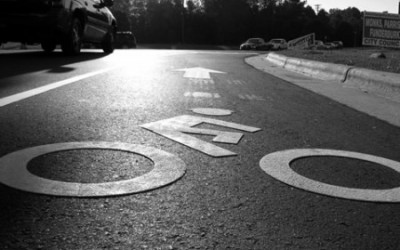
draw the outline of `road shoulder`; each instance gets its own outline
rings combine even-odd
[[[246,63],[258,69],[274,76],[311,91],[329,98],[357,110],[375,117],[396,126],[400,126],[400,103],[359,90],[359,89],[348,87],[337,81],[326,81],[308,77],[304,75],[287,70],[265,60],[265,55],[246,58]]]

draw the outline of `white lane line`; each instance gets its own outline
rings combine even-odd
[[[265,101],[265,99],[263,97],[255,95],[251,94],[253,95],[247,94],[239,94],[238,97],[243,100],[259,101]]]
[[[16,94],[3,98],[0,99],[0,107],[1,107],[29,98],[33,96],[38,95],[51,90],[70,84],[99,74],[104,73],[113,69],[118,68],[116,67],[110,67],[112,68],[108,68],[92,72],[77,76],[67,79],[53,83],[34,89]]]
[[[201,92],[185,92],[184,95],[186,97],[203,98],[220,98],[221,96],[217,93]]]

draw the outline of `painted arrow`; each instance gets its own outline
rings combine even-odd
[[[184,76],[182,77],[188,78],[207,79],[211,79],[210,73],[226,74],[226,72],[223,72],[205,68],[197,67],[193,67],[195,68],[190,68],[180,69],[174,70],[177,71],[185,72]]]

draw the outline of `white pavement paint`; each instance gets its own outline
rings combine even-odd
[[[191,110],[194,111],[192,112],[199,114],[213,116],[227,116],[232,114],[233,112],[233,111],[225,109],[207,108],[195,108]]]
[[[362,189],[341,187],[324,183],[307,178],[297,173],[290,167],[290,163],[299,158],[328,156],[349,158],[363,160],[379,164],[387,167],[399,173],[400,173],[400,162],[398,162],[384,158],[371,155],[354,152],[326,149],[292,149],[269,154],[263,157],[260,162],[260,168],[274,178],[289,185],[309,191],[325,195],[347,199],[374,202],[389,202],[396,203],[400,202],[400,187],[388,189],[382,189],[378,190],[374,189]]]
[[[190,79],[189,80],[189,84],[200,85],[208,85],[215,84],[215,82],[211,79],[200,79],[192,78]]]
[[[265,101],[265,99],[263,97],[251,94],[252,95],[246,94],[240,94],[239,97],[240,99],[245,100],[260,101]]]
[[[31,97],[37,95],[41,94],[60,87],[79,81],[93,76],[107,72],[116,68],[118,67],[110,67],[112,68],[108,68],[96,71],[81,75],[77,76],[64,80],[53,83],[34,89],[23,92],[16,94],[3,98],[0,99],[0,107],[1,107],[20,101]]]
[[[238,80],[227,80],[227,83],[231,85],[245,85],[247,84],[246,81]]]
[[[215,136],[213,142],[236,144],[239,142],[243,135],[243,133],[229,132],[208,129],[192,128],[195,126],[204,123],[206,123],[253,133],[262,130],[257,128],[210,118],[209,118],[184,115],[155,122],[142,125],[140,126],[142,127],[170,139],[211,156],[216,157],[234,156],[236,153],[230,151],[216,146],[212,144],[188,135],[186,133],[192,134],[207,135]]]
[[[186,166],[184,162],[174,155],[158,149],[139,145],[116,142],[72,142],[68,143],[64,143],[44,145],[30,148],[14,152],[0,158],[0,182],[8,186],[19,190],[41,194],[59,196],[86,197],[113,196],[143,192],[162,187],[171,183],[181,178],[186,173]],[[77,149],[92,149],[115,150],[136,153],[145,156],[155,163],[153,170],[141,176],[127,180],[113,182],[95,183],[80,183],[56,181],[44,178],[31,174],[27,169],[28,162],[38,156],[55,152],[71,150]]]
[[[184,95],[186,97],[203,98],[212,98],[216,99],[220,98],[220,95],[217,93],[200,92],[185,92]]]
[[[198,67],[194,67],[196,68],[192,68],[178,69],[174,71],[178,71],[185,72],[184,76],[182,77],[186,78],[203,79],[211,79],[210,73],[227,74],[224,72],[218,71],[210,69]]]

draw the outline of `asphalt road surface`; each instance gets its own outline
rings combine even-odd
[[[64,57],[59,51],[49,55],[35,51],[19,53],[9,51],[0,55],[0,183],[0,249],[400,249],[400,243],[400,172],[400,143],[400,129],[385,122],[255,69],[244,62],[245,57],[257,55],[252,52],[227,51],[120,50],[108,56],[96,50],[87,50],[77,57]],[[289,160],[282,157],[289,152]]]

